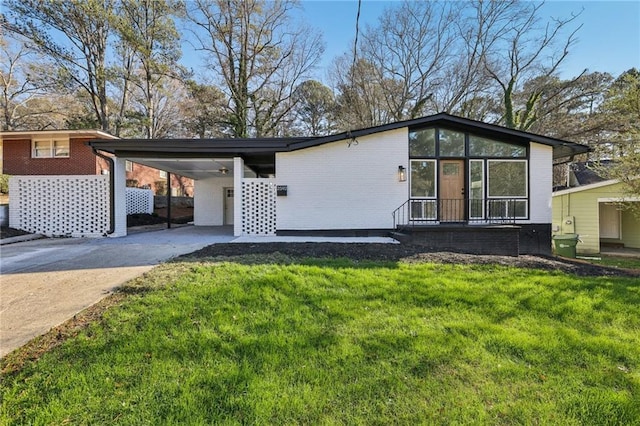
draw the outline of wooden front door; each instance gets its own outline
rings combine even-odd
[[[440,194],[439,198],[440,210],[440,222],[459,222],[464,220],[465,216],[464,179],[464,160],[441,160],[439,177],[440,185]]]

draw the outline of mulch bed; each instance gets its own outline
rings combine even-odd
[[[428,262],[450,264],[491,264],[565,272],[581,276],[640,276],[640,271],[628,270],[591,264],[585,261],[560,258],[549,256],[520,255],[516,257],[506,256],[479,255],[431,250],[427,247],[407,244],[381,244],[371,243],[353,244],[331,243],[233,243],[231,244],[217,244],[209,246],[182,257],[197,258],[232,257],[251,254],[255,255],[279,253],[292,258],[346,258],[358,261],[387,261],[391,262],[402,261],[413,263]]]
[[[167,215],[168,213],[166,208],[162,208],[160,209],[155,209],[153,214],[133,214],[127,216],[127,227],[131,227],[151,225],[159,224],[167,222]],[[193,221],[193,207],[186,207],[174,206],[171,210],[171,222],[177,224],[184,224]]]
[[[24,231],[8,227],[0,227],[0,239],[9,238],[29,234],[29,232]]]

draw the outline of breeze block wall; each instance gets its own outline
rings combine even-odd
[[[126,203],[127,215],[134,214],[152,214],[154,210],[154,197],[153,192],[149,189],[130,188],[126,188]]]
[[[9,185],[10,202],[9,215],[9,226],[18,229],[33,233],[37,233],[52,237],[102,237],[109,231],[110,212],[109,183],[108,176],[79,175],[74,176],[14,176],[10,178]]]
[[[265,236],[269,236],[276,235],[276,185],[274,179],[244,178],[242,181],[242,235]]]

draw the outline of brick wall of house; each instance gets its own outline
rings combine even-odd
[[[31,151],[31,138],[27,138],[19,140],[3,140],[3,173],[11,175],[91,175],[96,174],[96,158],[91,149],[84,143],[92,138],[71,138],[69,146],[69,158],[32,158]]]
[[[32,158],[32,147],[31,138],[28,136],[22,139],[4,140],[2,145],[3,155],[2,173],[10,175],[100,175],[110,170],[108,161],[100,157],[95,156],[91,148],[84,143],[96,137],[70,137],[69,158]],[[132,171],[126,173],[126,178],[137,181],[136,187],[147,187],[158,193],[159,186],[158,182],[166,182],[166,178],[161,178],[158,170],[140,164],[132,163]],[[193,196],[193,179],[172,175],[172,188],[174,188],[174,194]]]
[[[160,171],[141,164],[131,163],[132,168],[131,171],[127,171],[126,176],[127,180],[131,181],[135,180],[135,186],[140,187],[146,187],[152,190],[155,194],[162,195],[166,193],[166,181],[167,179],[160,176]],[[180,195],[193,196],[193,180],[188,178],[182,177],[172,174],[171,179],[172,188],[174,188],[174,194],[176,193]],[[132,186],[133,182],[129,182]],[[161,181],[164,185],[160,184]],[[161,188],[162,185],[165,189]]]

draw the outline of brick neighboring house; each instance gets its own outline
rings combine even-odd
[[[0,132],[0,141],[2,152],[2,173],[9,175],[96,175],[109,173],[109,166],[106,160],[95,155],[91,147],[87,146],[85,142],[96,139],[119,139],[107,133],[97,130],[54,130],[52,131],[16,131]],[[166,172],[143,165],[127,161],[126,168],[126,176],[128,185],[152,189],[156,193],[165,194],[167,176]],[[171,175],[172,195],[180,195],[193,196],[193,179]]]

